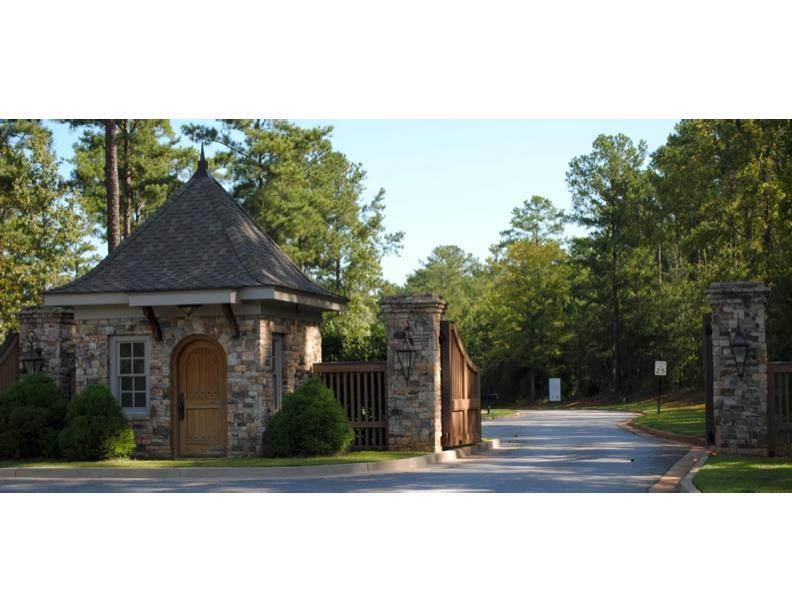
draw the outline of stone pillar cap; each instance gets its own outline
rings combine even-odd
[[[417,295],[400,295],[383,297],[380,301],[382,308],[388,310],[410,311],[431,310],[436,310],[445,311],[447,303],[442,296],[443,295],[432,293]]]
[[[720,282],[712,283],[708,289],[706,289],[706,293],[709,298],[728,297],[742,298],[754,296],[766,296],[771,290],[760,281],[737,281],[735,282]]]

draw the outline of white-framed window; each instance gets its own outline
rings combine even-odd
[[[149,416],[149,377],[150,343],[149,338],[145,336],[120,336],[111,338],[110,388],[127,416]]]

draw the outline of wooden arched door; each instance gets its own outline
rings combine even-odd
[[[205,337],[187,341],[177,354],[176,398],[177,406],[176,418],[178,434],[176,455],[181,456],[226,456],[227,444],[226,357],[221,346],[214,340]]]

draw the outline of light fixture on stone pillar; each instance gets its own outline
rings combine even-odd
[[[391,347],[396,354],[405,382],[409,382],[410,377],[415,358],[416,350],[409,321],[406,321],[403,329],[394,331]]]
[[[738,314],[737,324],[737,328],[730,341],[730,347],[737,370],[738,376],[742,379],[744,372],[745,364],[747,359],[748,349],[749,345],[740,327],[739,315]]]
[[[38,338],[32,330],[27,337],[28,348],[22,355],[21,359],[24,373],[27,374],[41,372],[43,366],[44,360],[42,356],[42,348],[34,346],[38,342]]]

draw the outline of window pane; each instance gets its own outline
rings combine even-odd
[[[132,382],[132,378],[128,377],[120,377],[120,391],[133,391]]]
[[[134,383],[134,390],[137,392],[145,392],[146,388],[146,376],[137,376],[133,377]]]
[[[135,359],[132,361],[133,371],[134,374],[144,374],[145,363],[145,359],[139,358],[141,359]]]
[[[134,395],[135,403],[135,407],[141,408],[145,408],[146,404],[146,393],[135,393]]]
[[[131,370],[132,359],[126,359],[122,358],[120,361],[120,374],[132,374],[132,368]]]
[[[127,342],[119,343],[120,356],[123,358],[126,357],[126,358],[131,357],[131,344]]]
[[[134,342],[133,345],[133,356],[136,357],[143,358],[145,355],[144,343],[140,342]]]
[[[128,408],[133,407],[133,393],[121,393],[121,406],[124,408]]]

